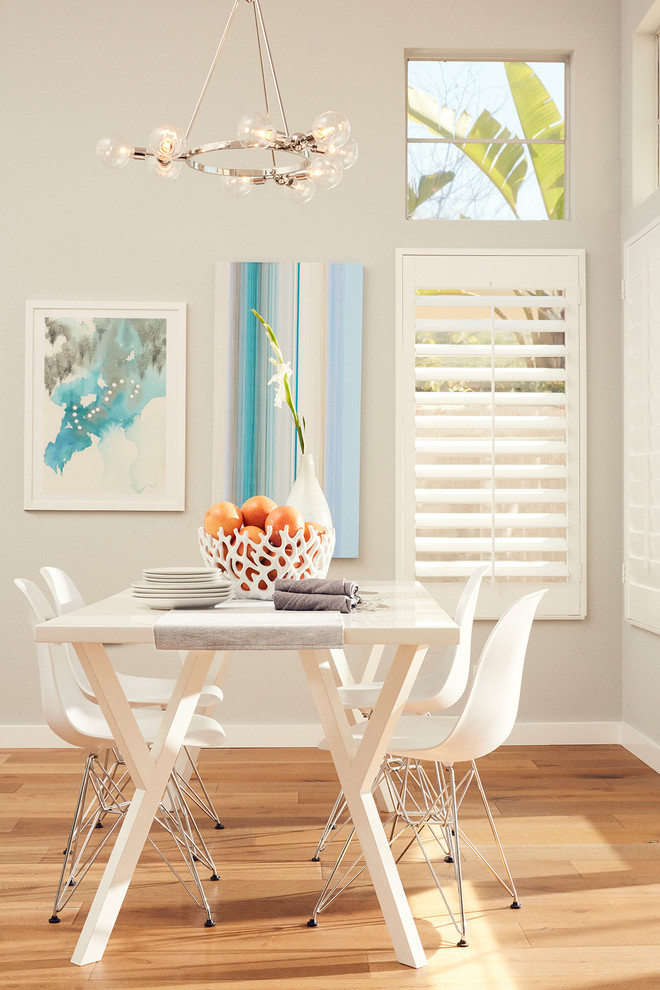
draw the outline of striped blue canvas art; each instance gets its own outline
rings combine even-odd
[[[272,327],[278,339],[285,360],[293,368],[292,393],[299,415],[305,418],[305,452],[313,455],[317,474],[328,501],[336,531],[335,557],[357,557],[359,548],[359,513],[361,361],[363,266],[355,263],[308,263],[222,262],[217,264],[216,396],[214,442],[213,500],[230,500],[239,505],[253,494],[264,494],[284,505],[294,480],[299,452],[291,414],[285,403],[280,409],[274,406],[275,386],[267,384],[275,370],[269,359],[273,355],[264,330],[251,312],[255,308]]]

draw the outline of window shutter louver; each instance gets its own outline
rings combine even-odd
[[[402,318],[402,372],[408,380],[399,393],[403,405],[401,539],[412,543],[412,552],[401,551],[402,566],[433,589],[441,601],[481,563],[492,565],[480,596],[480,615],[496,616],[531,584],[550,588],[545,614],[577,617],[585,614],[580,579],[582,547],[580,464],[581,340],[578,300],[580,256],[402,254],[401,310]]]
[[[624,320],[625,378],[624,398],[626,451],[624,489],[626,545],[625,615],[630,622],[660,634],[660,226],[656,225],[625,245],[626,286]]]

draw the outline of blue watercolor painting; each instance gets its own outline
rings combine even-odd
[[[166,398],[166,362],[167,320],[163,318],[105,317],[78,319],[71,317],[45,318],[44,386],[50,402],[59,409],[59,430],[44,446],[43,463],[47,469],[62,477],[90,448],[95,447],[103,462],[100,487],[119,495],[123,491],[130,494],[155,493],[163,486],[164,474],[165,428],[164,416],[151,417],[145,415],[154,400]]]

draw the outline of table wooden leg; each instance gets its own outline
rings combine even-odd
[[[101,644],[76,644],[76,650],[136,786],[135,792],[86,919],[72,958],[73,964],[84,965],[101,959],[178,754],[191,720],[213,656],[213,652],[199,651],[189,653],[180,672],[174,693],[164,713],[159,731],[150,752],[141,734],[135,716],[127,702],[106,652]]]
[[[426,647],[400,646],[397,651],[372,717],[359,746],[353,739],[349,721],[338,697],[331,651],[300,651],[301,658],[369,872],[399,962],[418,969],[426,964],[426,958],[371,790],[379,768],[386,753],[389,740],[425,654]]]

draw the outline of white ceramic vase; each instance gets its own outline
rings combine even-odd
[[[302,454],[300,458],[296,479],[287,499],[287,503],[299,509],[306,521],[318,523],[331,531],[333,524],[328,504],[316,475],[312,454]]]

